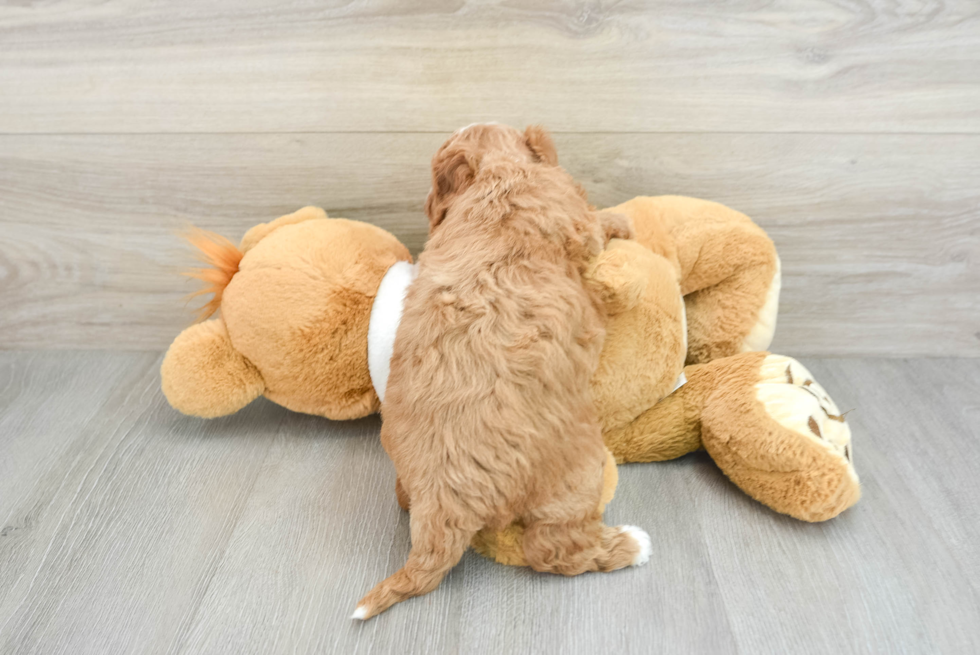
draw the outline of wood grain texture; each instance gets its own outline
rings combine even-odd
[[[417,252],[425,238],[426,222],[420,209],[429,185],[428,161],[444,134],[305,134],[301,135],[117,135],[0,137],[0,331],[0,348],[165,348],[190,318],[180,298],[195,287],[176,273],[193,262],[175,234],[188,220],[237,240],[249,226],[314,203],[333,214],[385,226]],[[771,233],[782,255],[784,283],[775,350],[789,354],[980,355],[980,190],[975,183],[980,164],[980,136],[689,134],[660,135],[557,134],[561,162],[584,184],[596,204],[610,206],[636,195],[674,193],[714,199],[746,212]]]
[[[407,518],[394,503],[394,473],[379,443],[377,418],[341,423],[294,414],[261,400],[234,416],[207,422],[176,415],[159,394],[154,353],[0,353],[0,653],[248,653],[398,652],[591,653],[599,652],[860,653],[976,652],[980,647],[980,455],[974,445],[980,436],[980,360],[804,360],[849,416],[864,494],[859,504],[831,522],[808,525],[774,513],[739,492],[702,452],[669,463],[625,465],[606,521],[643,525],[654,538],[653,559],[643,568],[566,579],[493,564],[469,552],[435,593],[401,604],[364,625],[347,618],[364,591],[400,566],[410,549]]]
[[[14,385],[33,377],[18,401],[2,408],[4,425],[1,449],[5,459],[12,439],[31,443],[41,476],[28,476],[21,493],[4,495],[0,511],[5,521],[0,540],[0,558],[4,563],[0,609],[0,651],[7,653],[116,653],[165,651],[190,621],[257,474],[276,426],[253,420],[262,406],[251,407],[225,424],[186,424],[167,406],[159,391],[159,355],[143,353],[115,355],[48,353],[39,356],[0,354]],[[88,402],[92,387],[100,388],[110,376],[116,377],[111,394],[93,408]],[[39,400],[56,412],[48,427],[31,418]],[[22,455],[19,471],[30,471]],[[195,448],[180,447],[191,438]]]
[[[448,131],[471,122],[492,119],[511,123],[542,122],[559,131],[617,131],[980,132],[980,10],[972,0],[910,2],[798,0],[773,3],[666,0],[654,3],[546,0],[399,2],[392,0],[268,3],[251,0],[155,2],[70,0],[50,4],[27,0],[0,5],[0,133],[149,132]]]
[[[774,514],[737,492],[725,476],[709,465],[688,478],[700,523],[715,526],[706,533],[707,547],[727,608],[742,608],[729,615],[740,652],[813,652],[950,653],[975,651],[980,643],[980,572],[977,568],[977,509],[973,506],[980,495],[980,458],[971,446],[980,435],[976,422],[968,420],[980,407],[980,362],[973,360],[804,360],[805,364],[841,405],[853,430],[855,462],[862,484],[862,498],[855,507],[826,524],[807,524]]]
[[[64,501],[74,493],[92,458],[91,449],[99,447],[104,427],[104,412],[119,412],[120,389],[129,387],[141,377],[156,358],[153,354],[86,353],[0,354],[0,516],[0,608],[15,589],[31,581],[33,570],[46,549],[44,541],[64,518]]]

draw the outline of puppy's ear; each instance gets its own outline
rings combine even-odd
[[[429,218],[430,232],[443,221],[450,206],[457,195],[463,191],[473,182],[478,164],[465,149],[458,146],[452,146],[441,148],[432,159],[432,187],[425,202],[425,212]]]
[[[539,125],[531,125],[526,128],[525,133],[525,139],[527,146],[538,161],[551,165],[557,165],[558,161],[556,149],[550,133],[543,127]]]

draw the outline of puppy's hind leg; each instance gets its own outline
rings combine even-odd
[[[585,520],[557,523],[541,520],[534,521],[525,528],[524,537],[525,559],[534,570],[571,576],[590,571],[608,572],[629,566],[642,565],[648,561],[651,550],[650,538],[645,531],[634,526],[608,527],[597,517]]]
[[[601,491],[601,467],[595,467],[596,474],[581,477],[583,484],[537,508],[524,517],[526,526],[523,540],[525,559],[535,570],[575,576],[588,571],[606,572],[632,565],[641,565],[648,561],[651,550],[650,538],[644,530],[631,526],[609,527],[603,524],[599,507]]]
[[[407,562],[403,568],[374,587],[358,604],[352,618],[366,620],[384,611],[394,604],[415,596],[427,594],[436,588],[451,568],[459,561],[477,530],[481,526],[463,527],[473,521],[464,521],[440,508],[428,510],[421,506],[412,508],[411,520],[412,548]]]

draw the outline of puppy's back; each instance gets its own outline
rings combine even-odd
[[[502,126],[484,126],[454,135],[433,158],[433,190],[425,203],[433,233],[419,261],[419,274],[406,299],[406,310],[395,340],[381,438],[399,473],[399,500],[411,508],[412,550],[404,567],[374,587],[359,604],[354,618],[367,618],[406,598],[432,591],[463,554],[475,532],[484,527],[501,528],[520,517],[525,525],[523,547],[528,563],[537,570],[573,575],[587,571],[608,571],[647,560],[650,540],[639,528],[604,526],[600,506],[604,458],[601,433],[590,402],[589,381],[598,359],[603,334],[597,309],[580,280],[587,260],[601,249],[603,229],[574,182],[558,166],[553,146],[544,131],[530,128],[523,134]]]
[[[603,332],[599,315],[580,278],[590,250],[577,225],[589,220],[590,209],[565,172],[506,161],[484,166],[470,189],[459,197],[419,257],[419,274],[407,297],[405,313],[396,340],[384,421],[407,442],[404,477],[424,476],[436,462],[450,462],[455,468],[448,477],[468,483],[455,492],[490,515],[503,510],[500,520],[507,523],[533,485],[547,487],[563,474],[566,455],[601,456],[601,439],[579,427],[594,421],[588,385],[598,359]]]

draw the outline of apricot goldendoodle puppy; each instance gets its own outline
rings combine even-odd
[[[396,468],[401,494],[411,502],[411,552],[406,565],[362,598],[353,617],[366,619],[407,598],[432,591],[463,554],[475,532],[485,527],[502,528],[517,520],[523,521],[525,559],[535,570],[574,575],[587,571],[609,571],[648,560],[650,538],[639,528],[604,526],[599,510],[605,453],[588,386],[605,337],[599,305],[582,282],[585,267],[611,237],[630,237],[632,228],[624,216],[594,211],[576,182],[559,166],[550,134],[535,126],[523,132],[499,124],[473,125],[454,134],[438,151],[432,161],[433,186],[426,203],[431,235],[418,261],[418,275],[407,294],[403,317],[396,335],[383,412],[382,442]]]

